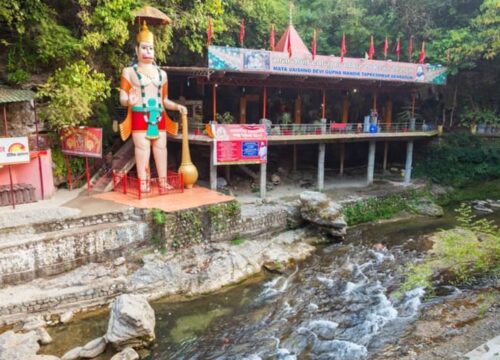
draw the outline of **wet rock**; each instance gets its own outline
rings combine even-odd
[[[60,322],[64,324],[68,323],[69,322],[73,319],[74,314],[71,310],[66,312],[62,314],[61,314],[60,318]]]
[[[22,330],[24,332],[26,332],[40,328],[45,326],[46,324],[45,320],[41,317],[31,317],[26,320],[23,325]]]
[[[299,200],[296,200],[296,201],[285,204],[284,203],[284,207],[287,213],[287,224],[288,228],[292,229],[296,229],[300,227],[304,224],[304,220],[301,214],[300,208],[301,204]]]
[[[135,360],[139,359],[139,356],[137,352],[132,348],[128,347],[129,348],[125,348],[124,350],[117,354],[112,357],[111,360]]]
[[[112,306],[107,332],[105,336],[107,340],[120,350],[129,346],[140,348],[150,345],[155,339],[155,335],[154,331],[155,325],[155,312],[143,296],[125,294],[118,297],[114,302]]]
[[[8,331],[0,335],[0,360],[26,360],[29,356],[36,355],[41,346],[37,343],[39,338],[35,331],[31,331],[27,333],[19,333],[17,334],[12,331]]]
[[[312,223],[331,230],[329,231],[332,236],[341,237],[345,236],[345,229],[347,228],[347,224],[342,214],[342,206],[336,202],[332,201],[323,193],[311,191],[305,191],[300,194],[300,201],[301,205],[300,209],[301,215],[304,219]]]
[[[40,344],[45,345],[52,343],[52,338],[44,327],[42,327],[35,330],[37,335],[38,335]]]
[[[84,358],[92,358],[96,357],[104,352],[106,348],[106,341],[104,337],[99,337],[89,342],[80,350],[79,357]]]
[[[412,209],[418,214],[426,216],[436,217],[440,217],[444,215],[444,211],[442,207],[434,203],[428,199],[420,199],[417,203],[412,206]]]
[[[82,347],[77,347],[67,352],[62,356],[61,360],[76,360],[80,358],[80,356],[79,355],[82,349]]]

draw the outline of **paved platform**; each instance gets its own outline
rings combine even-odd
[[[491,339],[465,355],[466,358],[472,360],[500,360],[500,335]]]
[[[177,193],[141,199],[141,200],[126,194],[115,192],[110,192],[93,195],[92,198],[100,199],[131,206],[138,208],[157,208],[167,212],[172,212],[207,205],[215,204],[234,200],[234,197],[225,195],[209,189],[201,187],[195,187],[191,189],[185,189],[183,193]]]

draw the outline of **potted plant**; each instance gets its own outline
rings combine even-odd
[[[216,119],[218,123],[223,124],[232,124],[234,121],[234,117],[231,113],[227,112],[226,112],[221,115],[222,114],[217,114]]]
[[[320,120],[316,120],[313,123],[314,127],[313,128],[314,130],[314,134],[319,135],[321,134],[321,122]]]
[[[292,117],[290,113],[286,112],[282,114],[280,118],[280,124],[283,125],[284,129],[282,130],[282,134],[285,135],[291,135],[292,133],[292,131],[290,127],[289,126],[292,122]]]
[[[481,133],[487,133],[491,132],[491,127],[498,123],[499,119],[496,113],[496,109],[486,106],[481,106],[476,104],[472,102],[470,106],[465,106],[460,121],[461,125],[469,126],[472,134]]]

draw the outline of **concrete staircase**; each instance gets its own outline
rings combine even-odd
[[[112,180],[112,170],[118,171],[127,172],[133,168],[135,164],[134,149],[134,145],[132,140],[130,137],[123,145],[113,156],[112,169],[107,170],[101,169],[93,176],[91,180],[92,186],[92,190],[98,192],[106,192],[111,191],[113,186]]]

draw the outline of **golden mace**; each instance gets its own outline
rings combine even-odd
[[[198,178],[198,172],[196,166],[192,163],[190,153],[188,138],[188,122],[186,114],[182,114],[182,161],[178,171],[183,174],[184,186],[189,189],[193,187],[196,182]]]

